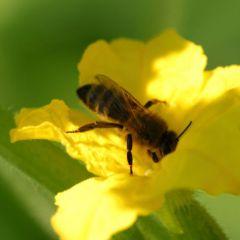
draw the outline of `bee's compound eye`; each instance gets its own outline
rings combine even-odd
[[[176,149],[177,144],[178,140],[177,142],[177,136],[175,132],[171,131],[170,131],[166,133],[163,139],[161,146],[161,151],[162,149],[163,155],[164,155],[168,154]]]
[[[167,144],[165,144],[164,143],[163,150],[164,155],[168,154],[168,153],[172,152],[172,151],[171,147]]]

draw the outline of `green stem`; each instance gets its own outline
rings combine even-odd
[[[143,240],[227,240],[227,238],[220,227],[212,217],[207,212],[203,206],[202,206],[195,200],[192,192],[187,190],[178,190],[166,194],[166,200],[164,206],[159,211],[155,212],[148,216],[139,218],[135,225],[126,231],[116,235],[113,239],[116,240],[136,240],[134,239]]]
[[[227,238],[223,231],[213,218],[206,210],[200,203],[195,200],[192,192],[187,190],[179,190],[177,191],[173,191],[167,194],[166,195],[166,201],[162,209],[156,213],[159,218],[163,224],[168,230],[172,236],[172,239],[185,240],[209,240],[207,239],[216,240],[226,240]],[[167,225],[166,223],[172,223]]]

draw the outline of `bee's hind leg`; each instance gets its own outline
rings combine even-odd
[[[76,130],[70,131],[65,132],[68,133],[75,133],[84,132],[98,128],[116,128],[123,129],[123,125],[116,123],[107,122],[101,121],[95,121],[97,122],[90,123],[82,126]]]
[[[152,99],[148,101],[147,101],[144,106],[145,108],[149,108],[154,105],[157,104],[167,104],[167,102],[165,101],[160,100],[156,99]]]
[[[132,164],[133,166],[132,148],[132,136],[131,134],[127,134],[127,159],[130,169],[130,175],[133,175]]]

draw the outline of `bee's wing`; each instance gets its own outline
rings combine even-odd
[[[113,92],[117,93],[117,96],[119,96],[123,97],[127,104],[129,104],[129,108],[130,107],[133,109],[137,108],[140,109],[144,109],[144,106],[131,94],[111,79],[105,75],[101,74],[96,74],[95,77],[99,83],[100,83],[106,87],[107,88],[112,90]]]
[[[98,82],[103,85],[107,88],[111,90],[114,94],[114,100],[120,106],[124,107],[128,109],[128,113],[132,115],[130,116],[136,120],[137,122],[137,118],[135,117],[137,112],[141,111],[145,111],[145,109],[143,105],[131,94],[108,77],[102,74],[97,74],[95,77]],[[121,114],[121,107],[119,107],[119,114]]]

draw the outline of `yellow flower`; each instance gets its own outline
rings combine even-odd
[[[96,240],[108,239],[115,233],[131,226],[136,220],[139,215],[145,215],[160,208],[164,200],[164,194],[169,190],[179,188],[202,189],[212,194],[218,194],[224,192],[240,194],[240,149],[239,145],[240,133],[240,66],[221,67],[210,71],[204,71],[206,64],[206,58],[201,47],[180,37],[173,31],[167,31],[147,43],[126,39],[118,39],[108,43],[102,40],[98,41],[87,48],[79,65],[80,77],[81,84],[91,81],[95,75],[100,73],[108,76],[130,92],[143,103],[152,98],[168,101],[167,105],[154,108],[166,121],[171,129],[179,133],[192,119],[193,124],[180,141],[175,151],[162,159],[160,163],[154,163],[147,155],[146,150],[134,143],[133,147],[134,165],[134,175],[130,176],[126,156],[126,145],[125,138],[121,130],[107,130],[99,129],[77,134],[67,134],[66,131],[76,129],[82,125],[93,121],[93,117],[88,117],[81,112],[70,109],[63,101],[53,100],[49,105],[36,109],[23,109],[16,117],[17,128],[11,130],[11,141],[15,141],[31,139],[45,139],[60,142],[65,146],[68,154],[74,158],[84,162],[88,170],[98,176],[84,181],[61,193],[56,196],[56,203],[58,209],[52,220],[53,227],[63,240]]]

